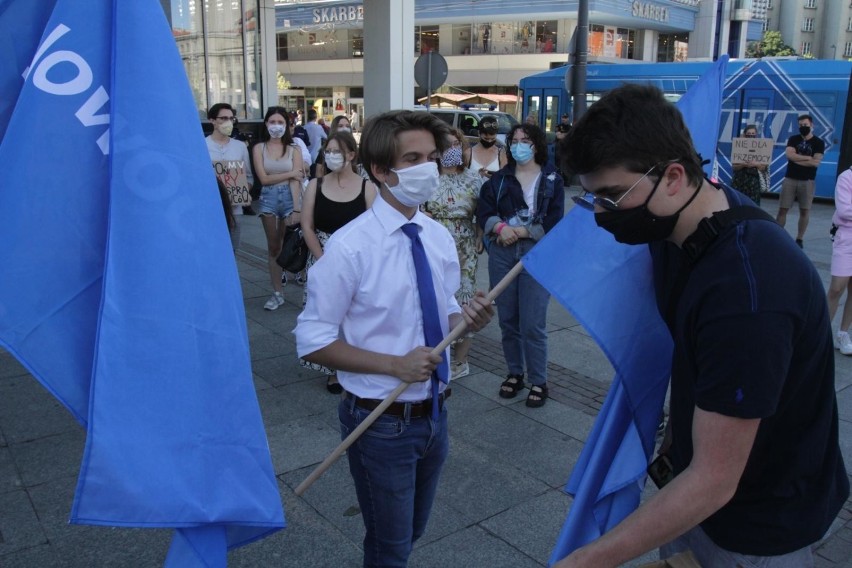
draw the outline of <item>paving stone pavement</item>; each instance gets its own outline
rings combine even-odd
[[[455,382],[450,407],[451,454],[444,472],[429,527],[411,556],[411,568],[460,567],[544,567],[572,501],[562,490],[603,401],[612,376],[611,366],[586,332],[554,300],[548,314],[550,400],[541,410],[524,407],[524,397],[506,401],[497,395],[505,371],[496,321],[476,336],[470,357],[472,374]],[[245,302],[255,383],[289,527],[270,537],[229,553],[229,565],[243,567],[360,567],[363,527],[345,460],[339,461],[300,499],[292,491],[339,442],[335,396],[326,393],[322,376],[298,366],[292,333],[303,290],[292,282],[285,290],[286,305],[273,313],[262,310],[270,289],[262,230],[258,218],[242,217],[243,240],[237,259]],[[9,354],[0,350],[0,568],[162,566],[171,531],[77,526],[67,524],[86,434],[62,406]],[[852,503],[847,502],[826,538],[815,545],[817,567],[852,566]],[[833,206],[822,203],[815,205],[804,247],[828,285],[830,257],[829,227]],[[852,358],[838,355],[836,363],[841,442],[848,472],[852,470]],[[479,288],[488,286],[484,256],[478,271]],[[764,208],[773,215],[777,210],[777,200],[764,199]],[[626,565],[634,567],[657,557],[651,553]],[[788,218],[788,230],[797,225],[795,209]]]

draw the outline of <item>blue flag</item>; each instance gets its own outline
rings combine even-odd
[[[0,189],[0,237],[6,245],[0,253],[0,340],[87,428],[88,436],[70,520],[78,524],[178,528],[166,564],[173,566],[225,566],[226,551],[284,527],[283,511],[253,384],[242,294],[220,199],[182,62],[158,0],[93,0],[85,3],[57,0],[16,84],[17,93],[2,74],[3,100],[16,100],[0,150],[0,158],[14,184]]]
[[[687,91],[678,101],[676,105],[683,115],[693,140],[693,145],[702,158],[711,162],[704,167],[705,174],[709,176],[713,175],[717,144],[720,130],[721,110],[727,63],[729,59],[728,55],[724,53]]]
[[[591,213],[576,207],[537,245],[522,260],[525,268],[566,307],[589,332],[607,356],[615,371],[611,388],[566,487],[574,500],[549,562],[554,563],[610,530],[638,507],[644,485],[645,471],[653,452],[656,430],[660,420],[671,367],[672,340],[657,308],[650,255],[647,246],[631,246],[617,243],[609,233],[598,228]],[[697,150],[702,156],[712,158],[715,154],[727,55],[723,57],[691,87],[678,104]]]
[[[569,480],[567,491],[575,496],[568,518],[552,555],[551,562],[556,562],[575,549],[597,538],[617,524],[638,506],[644,483],[645,469],[654,447],[654,437],[661,414],[670,372],[672,344],[670,335],[658,312],[653,287],[651,261],[647,247],[619,244],[609,233],[598,228],[591,213],[581,208],[573,208],[550,233],[523,258],[524,267],[564,305],[588,331],[604,352],[616,371],[610,391]]]

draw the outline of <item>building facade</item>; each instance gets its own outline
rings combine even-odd
[[[767,4],[766,11],[767,15],[765,29],[779,30],[784,42],[796,50],[797,54],[822,59],[852,59],[852,2],[845,0],[762,0]]]
[[[278,103],[292,109],[318,107],[326,115],[363,111],[364,73],[364,4],[356,0],[161,0],[186,68],[201,119],[214,102],[231,102],[241,119],[259,120],[267,107]],[[827,59],[852,57],[852,5],[849,0],[589,0],[589,62],[669,61],[714,59],[725,52],[733,58],[744,57],[747,44],[760,38],[764,29],[780,29],[784,41],[802,54]],[[414,0],[413,58],[434,50],[447,60],[448,74],[443,91],[513,94],[520,78],[568,63],[577,22],[578,0],[486,0]]]
[[[514,93],[520,78],[568,63],[577,22],[578,0],[528,0],[522,3],[506,0],[415,0],[414,57],[435,50],[447,59],[448,73],[444,90],[463,92]],[[657,61],[684,61],[688,59],[711,59],[728,52],[732,57],[744,57],[747,42],[761,38],[763,23],[759,0],[589,0],[589,60],[596,62]],[[281,103],[289,107],[320,106],[325,114],[332,114],[343,105],[347,113],[360,108],[363,95],[364,6],[362,2],[278,0],[275,9],[277,69],[294,88],[281,93]]]

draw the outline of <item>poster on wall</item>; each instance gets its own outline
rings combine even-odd
[[[345,91],[341,91],[333,90],[333,99],[334,103],[333,107],[333,116],[338,116],[347,114],[346,110],[347,108],[347,103],[345,95]]]
[[[604,38],[603,55],[606,57],[616,57],[616,29],[612,27],[606,27],[604,31]]]
[[[491,27],[491,53],[500,54],[513,54],[514,32],[515,24],[510,22],[508,23],[494,23]]]

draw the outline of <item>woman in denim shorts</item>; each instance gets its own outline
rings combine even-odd
[[[301,196],[301,181],[304,177],[301,153],[293,143],[289,128],[289,115],[283,107],[269,107],[264,120],[266,128],[261,135],[261,141],[253,149],[255,172],[263,187],[260,198],[260,215],[267,241],[269,271],[273,290],[273,294],[264,305],[265,310],[275,310],[284,304],[283,287],[281,279],[282,271],[276,260],[280,253],[286,227],[300,224]]]

